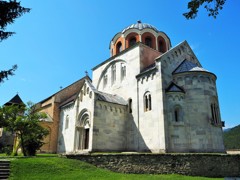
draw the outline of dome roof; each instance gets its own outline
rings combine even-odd
[[[155,28],[155,27],[151,25],[146,23],[142,23],[141,21],[137,21],[137,23],[131,25],[122,30],[122,34],[123,33],[129,29],[135,29],[142,30],[147,28],[152,29],[157,32],[159,31]]]

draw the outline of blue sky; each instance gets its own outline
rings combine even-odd
[[[240,1],[234,1],[228,0],[216,20],[207,16],[206,10],[201,8],[197,18],[194,20],[186,20],[182,15],[187,9],[187,0],[153,0],[143,1],[131,0],[114,1],[106,0],[104,1],[92,0],[85,1],[81,0],[62,1],[53,0],[44,2],[42,1],[32,1],[22,0],[21,3],[24,7],[32,8],[31,12],[17,19],[14,24],[8,26],[8,30],[17,32],[17,34],[0,43],[0,70],[10,69],[13,64],[19,65],[15,76],[11,77],[0,85],[0,106],[9,100],[18,93],[24,102],[31,101],[36,103],[48,97],[59,90],[61,86],[65,87],[76,81],[84,76],[86,69],[91,77],[92,68],[103,61],[109,58],[110,54],[109,49],[109,43],[113,36],[123,29],[139,20],[145,23],[151,24],[161,31],[165,32],[170,38],[173,46],[174,46],[185,40],[187,40],[204,68],[216,74],[218,78],[217,83],[222,120],[226,122],[226,128],[235,126],[240,124],[240,95],[237,93],[240,88],[239,74],[240,60],[239,48],[240,36],[240,13],[239,9],[240,5]]]

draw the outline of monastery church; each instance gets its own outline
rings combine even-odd
[[[50,133],[45,139],[45,143],[41,149],[42,152],[63,153],[108,152],[152,152],[156,153],[173,152],[225,152],[222,128],[225,123],[221,121],[216,84],[216,75],[203,68],[188,43],[184,41],[173,47],[167,34],[148,24],[139,21],[127,27],[115,35],[111,40],[109,45],[111,57],[93,68],[92,80],[86,76],[38,103],[37,107],[47,114],[47,118],[41,122],[43,126],[49,129]]]

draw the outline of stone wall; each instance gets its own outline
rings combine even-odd
[[[117,172],[125,173],[148,174],[179,174],[193,176],[218,177],[240,177],[240,155],[211,154],[95,154],[93,155],[67,155],[66,154],[67,158],[78,159],[92,164],[96,166],[101,168],[105,168]]]

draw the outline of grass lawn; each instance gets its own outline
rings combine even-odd
[[[50,156],[40,155],[36,157],[23,158],[25,157],[9,158],[11,161],[11,174],[10,179],[23,180],[33,180],[41,179],[58,180],[62,179],[67,180],[84,179],[115,179],[113,180],[122,179],[122,180],[129,179],[137,179],[135,180],[142,179],[160,179],[167,180],[173,179],[199,180],[201,179],[206,180],[212,178],[194,177],[185,176],[177,175],[152,175],[140,174],[142,175],[134,174],[124,174],[112,172],[108,170],[98,168],[92,165],[76,160]]]

